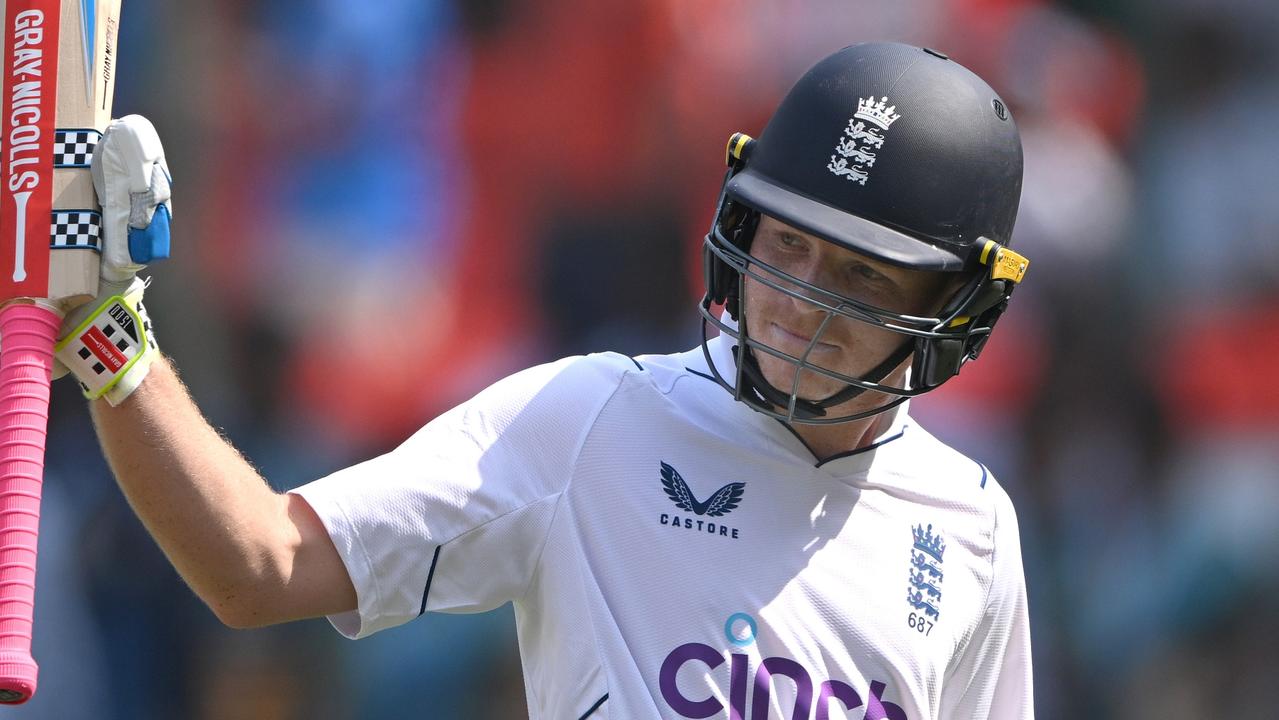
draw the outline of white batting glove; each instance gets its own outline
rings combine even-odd
[[[101,258],[99,292],[95,299],[67,313],[56,349],[55,379],[68,371],[76,376],[87,398],[105,397],[112,405],[118,405],[142,382],[158,352],[142,300],[147,282],[137,277],[137,272],[153,261],[169,256],[170,222],[172,215],[171,178],[157,132],[145,117],[131,115],[111,122],[95,148],[91,168],[95,189],[103,209],[103,249]]]

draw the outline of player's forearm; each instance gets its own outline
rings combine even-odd
[[[167,360],[161,357],[138,389],[117,408],[100,399],[91,405],[94,422],[105,455],[132,508],[187,583],[225,621],[233,625],[244,607],[263,607],[265,594],[287,582],[279,550],[289,546],[286,498],[275,493],[233,447],[212,428],[199,411]]]

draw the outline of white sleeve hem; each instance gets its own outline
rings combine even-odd
[[[350,639],[359,639],[368,636],[377,630],[376,619],[368,614],[371,608],[379,607],[380,589],[368,552],[339,500],[325,492],[323,485],[309,484],[289,491],[305,500],[321,520],[338,551],[357,594],[357,610],[327,616],[328,620],[339,633]],[[366,587],[372,592],[361,593]]]

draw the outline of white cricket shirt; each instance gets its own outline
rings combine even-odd
[[[834,720],[1032,718],[1030,636],[1017,522],[1010,499],[984,467],[941,444],[899,409],[891,427],[870,447],[820,463],[785,425],[750,409],[709,379],[701,347],[682,354],[630,358],[610,353],[567,359],[514,374],[429,423],[396,450],[296,489],[322,517],[358,592],[358,611],[329,618],[341,633],[355,639],[411,620],[426,611],[477,612],[514,602],[531,720],[686,718]],[[716,365],[730,378],[733,362],[727,341],[710,341]]]

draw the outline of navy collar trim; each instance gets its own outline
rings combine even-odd
[[[903,426],[898,432],[890,436],[882,438],[871,444],[863,447],[833,455],[817,463],[815,467],[820,467],[833,461],[840,459],[858,455],[866,452],[874,450],[888,443],[903,437],[906,431],[906,426]]]

